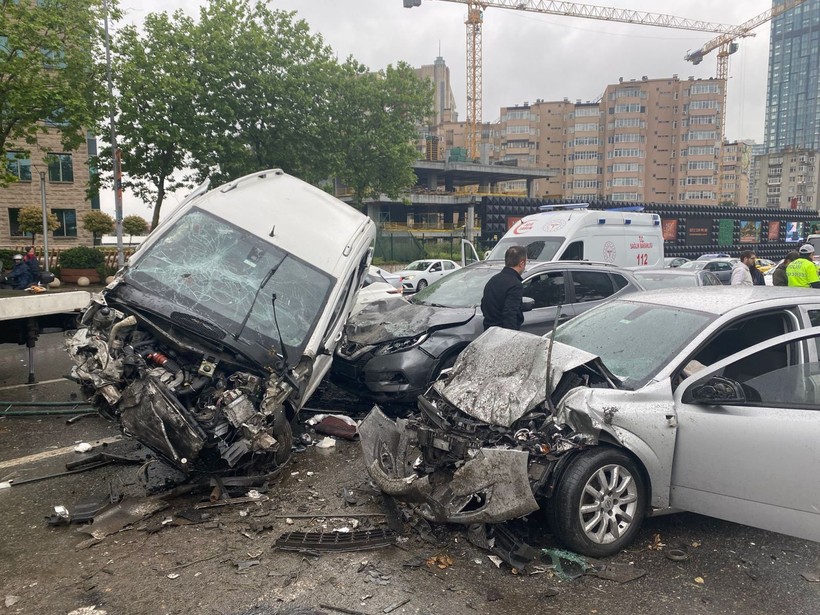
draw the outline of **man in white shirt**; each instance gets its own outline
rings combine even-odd
[[[750,270],[750,266],[754,266],[756,262],[756,256],[753,251],[745,250],[740,255],[740,261],[733,266],[731,277],[731,285],[736,285],[753,286],[753,279]]]

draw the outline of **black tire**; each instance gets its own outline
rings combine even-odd
[[[418,292],[424,290],[428,285],[428,284],[426,280],[422,279],[417,284],[416,291]]]
[[[555,539],[570,549],[587,556],[596,558],[614,555],[633,541],[642,523],[647,507],[648,491],[641,469],[634,459],[619,449],[603,446],[580,454],[571,461],[547,506],[547,516]],[[609,487],[614,476],[617,481],[613,489]]]
[[[274,429],[274,436],[279,444],[279,447],[275,454],[275,458],[276,467],[281,467],[288,461],[292,453],[293,441],[293,432],[291,423],[284,418],[277,422]]]

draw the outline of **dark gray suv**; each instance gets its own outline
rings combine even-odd
[[[483,332],[483,318],[479,308],[485,283],[503,268],[503,263],[492,261],[475,263],[446,276],[415,295],[410,303],[400,299],[373,302],[349,320],[331,366],[331,378],[335,385],[373,401],[412,402],[437,378],[441,371],[452,366],[459,353]],[[522,330],[539,335],[548,332],[556,322],[561,323],[615,296],[644,289],[630,272],[611,265],[584,261],[555,261],[531,264],[524,273],[524,297],[530,297]]]

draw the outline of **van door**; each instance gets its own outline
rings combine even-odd
[[[463,267],[469,264],[480,260],[473,244],[469,241],[465,239],[461,239],[461,258],[460,265]]]

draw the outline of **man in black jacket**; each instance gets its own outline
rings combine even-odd
[[[494,326],[515,330],[519,330],[524,320],[522,308],[523,287],[521,275],[524,270],[527,261],[525,248],[521,246],[511,246],[505,253],[505,266],[503,270],[491,278],[485,287],[481,303],[481,308],[484,318],[484,330]]]

